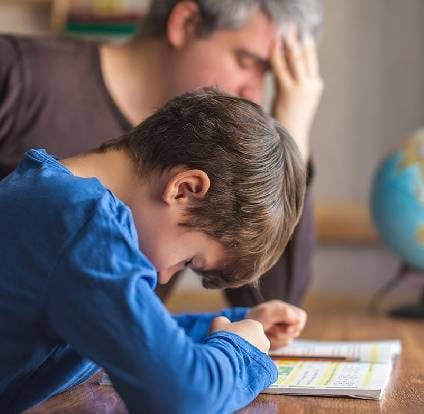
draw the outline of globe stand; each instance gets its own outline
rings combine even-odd
[[[424,273],[405,263],[401,263],[397,272],[394,277],[381,287],[373,296],[370,302],[369,309],[370,312],[375,313],[379,308],[384,297],[404,280],[413,273]],[[424,319],[424,289],[418,304],[399,307],[389,310],[389,316],[419,319]]]
[[[398,317],[418,319],[424,319],[424,288],[421,297],[417,305],[407,305],[399,307],[394,308],[389,311],[389,315],[394,317]]]

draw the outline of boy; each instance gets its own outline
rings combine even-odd
[[[0,183],[0,209],[7,213],[0,216],[2,270],[0,280],[0,413],[15,413],[85,380],[101,366],[107,372],[130,412],[220,413],[233,411],[247,404],[264,388],[276,379],[276,369],[266,354],[270,345],[280,346],[299,334],[306,320],[303,312],[280,301],[272,301],[251,309],[229,309],[213,320],[214,315],[187,315],[172,318],[153,292],[156,282],[165,283],[179,270],[189,266],[201,274],[203,284],[208,287],[238,286],[254,281],[275,262],[286,244],[301,212],[305,185],[305,172],[298,150],[289,135],[254,103],[206,89],[176,97],[128,134],[104,144],[98,150],[60,161],[42,150],[30,150],[16,170]],[[172,393],[172,398],[163,398],[163,393]]]

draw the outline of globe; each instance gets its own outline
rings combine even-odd
[[[372,217],[378,232],[385,243],[401,258],[403,262],[418,270],[424,270],[424,128],[411,135],[399,148],[392,152],[382,161],[377,170],[372,185],[370,203]]]

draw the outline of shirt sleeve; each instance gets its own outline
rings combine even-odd
[[[232,322],[236,322],[245,319],[246,314],[250,308],[240,307],[231,308],[225,309],[218,313],[187,314],[174,315],[174,318],[178,324],[193,341],[198,342],[203,341],[206,336],[207,336],[211,322],[214,318],[220,316],[225,316]]]
[[[92,360],[105,369],[130,412],[217,413],[231,412],[244,406],[254,399],[259,392],[276,380],[277,374],[275,366],[269,356],[235,334],[224,332],[218,332],[206,337],[202,343],[195,343],[169,314],[153,291],[156,275],[152,266],[136,247],[129,234],[119,230],[122,226],[118,219],[110,214],[95,214],[65,246],[62,254],[49,279],[45,302],[49,325],[65,343],[70,344],[76,352]]]
[[[0,36],[0,144],[9,136],[12,134],[14,126],[16,123],[18,109],[23,89],[23,78],[18,51],[13,42],[12,37],[6,36]]]

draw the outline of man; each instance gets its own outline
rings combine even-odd
[[[198,87],[215,84],[233,94],[259,102],[261,98],[263,78],[270,69],[276,79],[276,93],[273,105],[274,114],[295,138],[305,162],[309,160],[309,132],[322,90],[322,83],[318,69],[315,46],[311,34],[315,33],[321,21],[319,0],[264,0],[258,1],[159,0],[154,1],[143,23],[139,36],[123,45],[98,44],[68,39],[36,39],[4,36],[0,40],[0,97],[0,172],[3,176],[10,172],[28,148],[42,147],[62,157],[70,156],[98,145],[109,138],[125,133],[173,96]],[[308,191],[303,215],[285,253],[261,281],[261,292],[251,287],[226,291],[232,305],[253,305],[265,299],[283,299],[296,304],[300,302],[309,281],[313,239],[312,210],[310,191]],[[168,294],[166,290],[159,293],[164,297]]]

